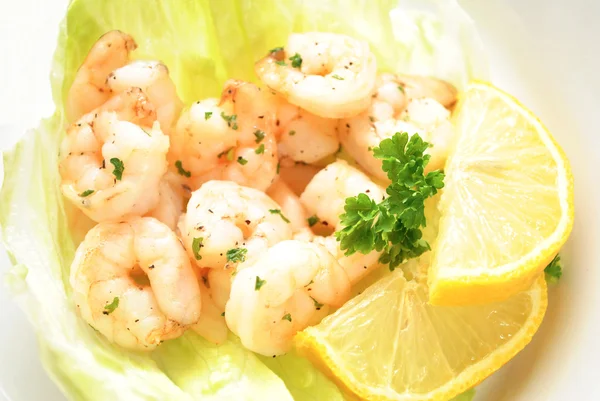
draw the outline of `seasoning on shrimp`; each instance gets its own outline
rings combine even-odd
[[[354,116],[368,108],[375,84],[377,67],[375,59],[367,43],[341,34],[310,32],[290,35],[285,49],[277,48],[255,64],[255,70],[260,79],[270,88],[282,95],[291,103],[319,116],[329,118],[346,118]],[[293,56],[293,65],[286,64],[284,60]]]
[[[70,283],[73,290],[73,298],[79,312],[84,319],[110,341],[128,349],[151,351],[163,341],[180,336],[188,326],[197,322],[201,311],[201,293],[187,255],[175,234],[166,226],[154,218],[145,217],[132,219],[117,223],[100,223],[88,232],[83,242],[79,245],[70,269]]]

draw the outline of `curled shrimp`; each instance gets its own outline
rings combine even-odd
[[[198,321],[201,309],[201,293],[186,253],[175,234],[166,226],[155,219],[146,217],[132,219],[118,223],[101,223],[90,230],[78,248],[71,266],[70,279],[75,303],[83,318],[110,341],[129,349],[151,351],[163,341],[180,336],[188,326]]]
[[[124,91],[131,87],[137,87],[141,88],[155,108],[158,121],[163,132],[170,135],[172,131],[172,128],[180,114],[183,104],[177,94],[175,86],[169,75],[169,71],[163,63],[156,61],[147,61],[137,60],[114,70],[106,77],[107,87],[114,93],[119,93]]]
[[[295,162],[314,163],[327,157],[338,151],[340,144],[337,135],[337,120],[324,118],[311,113],[280,98],[278,102],[276,123],[277,127],[276,135],[278,139],[278,146],[279,156],[283,165],[287,158]]]
[[[123,219],[132,216],[140,216],[150,211],[158,203],[159,184],[167,168],[166,156],[170,141],[155,124],[150,128],[143,126],[153,120],[153,112],[140,89],[131,89],[115,97],[95,111],[87,114],[67,129],[67,134],[61,145],[61,159],[59,169],[62,181],[61,190],[65,196],[88,216],[97,222]]]
[[[378,202],[385,198],[385,191],[361,171],[349,165],[346,161],[338,160],[316,174],[300,197],[301,201],[309,215],[313,216],[313,230],[327,233],[340,228],[340,216],[344,211],[345,199],[363,193]],[[358,253],[349,256],[345,256],[334,236],[315,236],[309,239],[326,247],[336,258],[345,271],[353,285],[378,266],[379,252],[373,251],[365,255]]]
[[[228,327],[238,336],[245,347],[260,354],[272,356],[283,354],[290,349],[293,336],[299,331],[310,325],[318,323],[328,312],[329,307],[339,307],[350,297],[350,283],[345,272],[330,253],[320,245],[293,240],[281,242],[270,248],[257,259],[246,263],[234,278],[231,290],[231,296],[227,304],[225,316]]]
[[[184,112],[177,123],[172,140],[172,146],[169,157],[171,165],[178,165],[179,173],[189,177],[191,189],[196,189],[209,180],[230,180],[242,185],[265,191],[276,178],[278,165],[277,146],[274,134],[275,120],[275,108],[272,97],[253,84],[240,81],[231,80],[226,83],[220,100],[210,99],[194,103],[188,110]]]
[[[230,181],[209,181],[193,193],[187,207],[187,213],[180,219],[179,227],[184,245],[190,257],[201,268],[221,268],[235,266],[235,262],[228,258],[228,251],[244,249],[236,260],[247,259],[259,254],[269,247],[280,241],[291,238],[292,230],[290,222],[280,209],[279,205],[262,192],[252,188],[244,187]]]
[[[272,50],[268,55],[256,63],[255,70],[260,79],[270,88],[276,91],[290,102],[318,116],[329,118],[346,118],[354,116],[368,108],[376,79],[376,61],[367,43],[341,34],[311,32],[290,35],[285,49],[280,48]]]
[[[452,85],[434,78],[387,74],[378,76],[377,87],[371,106],[368,110],[353,118],[340,120],[338,126],[338,134],[343,147],[368,173],[379,179],[387,182],[387,177],[381,166],[381,160],[375,158],[372,151],[384,139],[391,137],[397,132],[406,132],[411,135],[418,134],[426,141],[434,146],[427,151],[431,156],[427,171],[444,167],[454,136],[449,112],[444,106],[450,107],[456,102],[456,90]]]
[[[77,72],[66,99],[66,111],[69,121],[75,121],[85,114],[105,103],[113,94],[106,81],[109,74],[116,69],[125,65],[129,60],[130,52],[136,49],[137,45],[132,37],[118,30],[113,30],[105,34],[94,44]]]

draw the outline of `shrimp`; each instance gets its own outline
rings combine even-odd
[[[306,212],[298,196],[280,179],[277,179],[265,193],[270,197],[279,205],[282,212],[290,221],[291,226],[294,233],[301,232],[308,228]]]
[[[160,127],[163,132],[170,135],[173,127],[182,110],[183,104],[177,94],[175,86],[169,75],[169,71],[165,65],[157,61],[140,61],[134,61],[113,71],[106,77],[107,87],[114,93],[119,93],[124,91],[131,87],[137,87],[141,88],[155,108]]]
[[[78,309],[83,318],[110,341],[128,349],[151,351],[163,341],[180,336],[188,326],[198,322],[201,310],[201,293],[188,257],[175,234],[166,226],[154,218],[145,217],[132,219],[118,223],[100,223],[89,231],[77,250],[70,271],[70,283],[73,289],[73,298]]]
[[[277,110],[277,126],[278,150],[282,161],[290,159],[296,162],[313,163],[333,154],[339,149],[339,141],[337,135],[337,120],[320,117],[289,103],[283,99],[279,99]]]
[[[428,151],[431,156],[427,171],[443,168],[452,144],[454,136],[452,126],[449,120],[450,113],[444,106],[450,107],[456,102],[456,89],[450,84],[433,78],[387,74],[382,74],[378,77],[377,88],[370,108],[356,117],[340,120],[338,126],[338,134],[343,147],[368,173],[381,180],[388,182],[387,174],[381,169],[381,161],[375,158],[372,151],[384,139],[391,137],[397,132],[406,132],[411,135],[418,134],[426,141],[434,145]]]
[[[158,194],[158,204],[145,216],[153,217],[165,224],[172,230],[176,230],[179,219],[185,208],[184,200],[185,201],[186,192],[179,176],[172,172],[167,172],[162,179],[159,185]]]
[[[281,48],[274,49],[265,57],[255,64],[255,70],[258,76],[267,86],[280,94],[290,102],[318,116],[329,118],[347,118],[357,115],[369,107],[372,93],[375,87],[377,66],[375,58],[367,43],[341,34],[311,32],[290,35],[285,50]]]
[[[228,252],[237,249],[246,249],[238,259],[250,259],[276,243],[292,237],[292,230],[290,222],[274,201],[262,192],[252,188],[244,187],[232,182],[224,181],[209,181],[193,193],[187,207],[187,212],[180,220],[179,227],[184,245],[189,255],[199,268],[220,268],[236,266],[229,256]]]
[[[198,280],[201,291],[202,299],[202,307],[199,320],[191,326],[191,329],[209,341],[217,344],[221,344],[227,339],[228,331],[224,316],[224,304],[221,308],[214,300],[212,294],[212,290],[207,277],[198,270]],[[203,269],[206,270],[214,270],[212,269]]]
[[[345,199],[363,193],[378,202],[385,198],[385,190],[375,183],[366,175],[343,160],[337,160],[315,175],[302,194],[300,199],[309,214],[314,216],[316,223],[313,230],[340,229],[340,216],[344,211]],[[325,246],[334,255],[349,277],[353,285],[378,266],[379,252],[373,251],[365,255],[359,253],[349,256],[345,256],[334,236],[315,236],[309,240]]]
[[[66,111],[69,121],[75,121],[85,114],[105,103],[113,94],[106,82],[109,74],[116,69],[125,65],[129,60],[130,52],[136,49],[137,45],[132,37],[118,30],[113,30],[103,35],[92,47],[79,69],[69,90],[66,101]]]
[[[159,184],[167,169],[166,156],[170,140],[162,133],[157,124],[153,125],[151,129],[146,126],[153,118],[153,112],[142,92],[135,88],[125,92],[110,100],[98,109],[84,116],[69,127],[61,145],[61,159],[59,169],[62,180],[61,189],[64,195],[68,199],[92,219],[98,222],[120,220],[133,216],[142,216],[156,206],[159,196]]]
[[[205,182],[212,180],[230,180],[242,185],[265,191],[276,178],[278,167],[277,146],[274,134],[275,120],[275,108],[272,97],[264,93],[255,85],[246,82],[230,80],[226,84],[220,100],[210,99],[195,103],[180,117],[172,136],[172,146],[169,157],[170,163],[179,166],[180,173],[188,176],[191,188],[196,190]]]
[[[244,262],[245,268],[240,270],[233,280],[231,291],[231,297],[227,303],[225,316],[228,327],[239,336],[244,347],[261,354],[271,356],[279,355],[289,351],[294,335],[299,331],[318,322],[326,316],[330,307],[339,307],[350,298],[350,283],[345,272],[330,253],[320,245],[293,240],[281,242],[270,248],[257,259],[251,262]]]

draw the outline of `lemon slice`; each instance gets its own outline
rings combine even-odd
[[[547,130],[535,116],[510,96],[489,84],[478,82],[470,85],[464,94],[455,116],[456,129],[458,138],[455,151],[447,163],[444,192],[440,204],[441,218],[432,265],[428,273],[431,303],[443,305],[455,305],[488,302],[501,300],[528,288],[557,253],[568,237],[573,223],[573,180],[568,160]]]
[[[406,281],[401,271],[397,270],[370,287],[320,323],[297,334],[295,341],[299,351],[336,379],[340,385],[363,399],[409,401],[432,400],[447,400],[476,385],[508,361],[529,342],[541,323],[547,304],[547,294],[545,280],[541,276],[530,288],[502,302],[470,306],[433,306],[428,303],[428,288],[423,280]]]

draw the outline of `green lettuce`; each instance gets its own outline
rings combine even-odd
[[[224,345],[216,346],[190,332],[178,339],[166,342],[154,352],[147,354],[126,351],[110,344],[76,314],[71,301],[68,274],[74,250],[92,223],[63,199],[59,190],[58,151],[65,125],[64,100],[78,67],[94,42],[109,29],[120,29],[135,37],[139,45],[135,58],[161,59],[168,66],[181,98],[187,103],[206,97],[218,95],[223,82],[230,77],[255,81],[252,64],[269,49],[284,44],[289,33],[312,30],[340,32],[368,40],[382,70],[436,75],[461,86],[474,77],[486,78],[487,68],[472,22],[453,0],[431,0],[417,3],[382,0],[157,0],[76,0],[70,5],[61,27],[50,78],[56,109],[54,116],[41,122],[37,129],[27,132],[13,149],[3,154],[0,182],[0,221],[3,240],[13,265],[5,280],[19,299],[38,335],[41,358],[48,373],[70,400],[158,400],[344,400],[344,395],[335,385],[307,361],[292,353],[275,359],[259,357],[244,349],[233,335]]]

